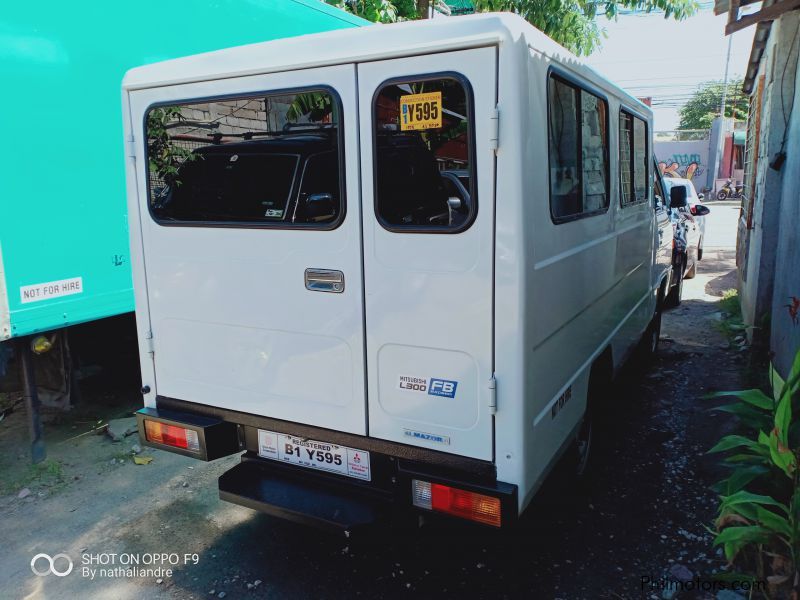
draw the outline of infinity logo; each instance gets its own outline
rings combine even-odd
[[[38,576],[46,576],[52,573],[54,575],[61,577],[68,575],[73,569],[73,562],[67,554],[62,553],[51,556],[41,552],[33,557],[30,564],[32,572]],[[68,564],[66,570],[58,571],[55,564],[58,559],[64,559]],[[43,558],[49,565],[47,570],[43,571],[37,570],[37,563]]]

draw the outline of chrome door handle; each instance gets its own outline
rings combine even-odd
[[[307,268],[304,275],[306,290],[335,293],[343,293],[345,286],[345,281],[343,272],[337,270],[319,269]]]

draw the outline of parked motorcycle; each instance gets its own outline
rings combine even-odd
[[[728,179],[722,187],[717,193],[717,200],[725,200],[729,198],[740,198],[742,194],[743,184],[737,183],[732,189],[732,180]]]

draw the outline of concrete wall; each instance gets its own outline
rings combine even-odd
[[[654,151],[663,175],[691,179],[699,192],[709,187],[709,177],[714,166],[709,164],[710,146],[709,139],[697,141],[658,141],[654,143]]]
[[[732,120],[717,117],[713,122],[710,134],[709,147],[709,167],[707,175],[707,187],[711,190],[717,191],[716,180],[719,176],[719,169],[724,146],[723,139],[729,128],[732,132]]]
[[[775,254],[775,277],[773,287],[770,347],[774,354],[773,365],[784,378],[788,375],[794,355],[800,347],[800,324],[797,313],[793,318],[790,308],[800,299],[800,113],[796,105],[789,119],[788,133],[785,149],[787,159],[782,169],[783,178],[781,192],[781,199],[777,220],[778,233]],[[800,77],[795,71],[793,95],[785,98],[800,100]]]
[[[775,365],[784,368],[797,344],[797,327],[792,324],[785,307],[791,295],[799,296],[797,235],[798,223],[798,171],[800,160],[797,138],[800,133],[797,114],[790,114],[793,95],[797,86],[798,44],[792,44],[800,19],[796,13],[788,13],[773,23],[768,43],[759,70],[759,76],[765,76],[761,118],[761,130],[755,177],[752,226],[749,230],[740,226],[738,246],[746,249],[746,255],[739,265],[739,292],[744,322],[752,328],[747,331],[753,343],[776,352]],[[786,137],[787,160],[779,172],[768,166],[783,144],[787,120],[790,132]]]

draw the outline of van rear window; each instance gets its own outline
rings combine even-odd
[[[344,190],[341,166],[340,110],[338,100],[330,90],[312,90],[203,101],[155,107],[149,110],[146,121],[147,133],[149,207],[154,218],[162,224],[325,227],[336,226],[344,211]]]
[[[377,218],[386,229],[397,232],[442,233],[456,233],[467,229],[474,219],[477,209],[477,190],[474,166],[472,99],[468,82],[455,75],[418,77],[387,82],[376,93],[374,102],[375,210]]]

